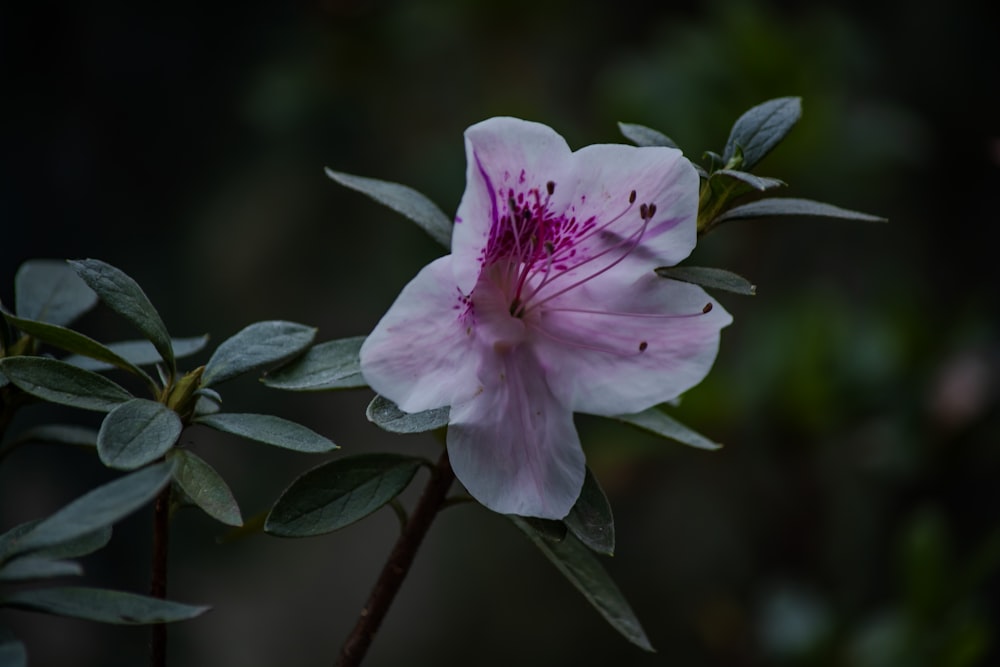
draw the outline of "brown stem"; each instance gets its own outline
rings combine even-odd
[[[356,667],[361,664],[374,637],[413,562],[416,552],[436,515],[443,505],[454,478],[446,449],[435,467],[421,497],[403,529],[362,611],[354,628],[342,647],[336,667]]]
[[[171,488],[169,484],[157,497],[154,508],[152,568],[150,590],[150,595],[155,598],[166,599],[169,528],[170,503]],[[152,625],[152,632],[150,656],[151,667],[166,667],[167,626],[163,623]]]

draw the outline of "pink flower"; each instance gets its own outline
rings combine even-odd
[[[408,284],[361,348],[361,370],[371,387],[409,413],[450,405],[447,447],[456,476],[478,501],[497,512],[548,518],[564,518],[579,497],[586,464],[572,416],[575,411],[606,416],[636,413],[674,398],[702,380],[715,360],[721,330],[732,318],[698,286],[659,278],[652,269],[677,264],[695,247],[699,177],[678,149],[595,144],[573,153],[561,136],[547,126],[511,118],[492,118],[466,130],[467,185],[455,222],[451,254],[430,263]]]

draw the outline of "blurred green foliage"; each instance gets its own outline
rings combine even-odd
[[[993,30],[985,6],[851,2],[824,6],[760,1],[699,4],[325,0],[311,3],[245,4],[236,9],[77,6],[54,12],[32,3],[0,8],[0,34],[5,92],[0,215],[0,276],[30,257],[101,257],[136,277],[180,334],[233,330],[250,320],[281,318],[320,326],[320,340],[367,333],[410,277],[440,251],[419,229],[328,181],[323,166],[412,185],[452,214],[464,187],[462,129],[497,113],[549,123],[575,146],[618,138],[616,121],[643,123],[671,135],[692,158],[722,149],[732,118],[754,104],[781,95],[803,96],[803,120],[759,170],[790,182],[788,193],[887,216],[888,226],[794,220],[730,225],[705,239],[691,263],[733,269],[759,286],[756,298],[721,296],[735,318],[710,379],[683,399],[678,417],[727,447],[715,454],[672,447],[616,423],[580,418],[589,458],[616,511],[618,543],[610,568],[660,653],[648,656],[621,642],[507,523],[465,506],[448,511],[435,528],[367,664],[859,665],[980,665],[997,663],[1000,651],[990,632],[997,619],[1000,328],[995,293],[1000,274],[992,239],[1000,164]],[[178,664],[324,664],[345,634],[393,540],[394,517],[303,544],[260,539],[215,546],[213,527],[191,516],[189,537],[174,545],[176,597],[211,600],[217,610],[173,636]],[[8,525],[58,507],[100,473],[98,462],[20,451],[0,473],[0,523]],[[269,410],[325,427],[347,451],[434,451],[432,442],[387,439],[363,421],[368,396],[291,398],[234,388],[234,402],[267,401]],[[77,622],[9,619],[40,664],[135,664],[146,636],[111,636]],[[207,445],[249,510],[268,506],[306,460],[247,466],[232,441]],[[128,545],[146,540],[145,526],[123,530],[87,571],[137,589],[145,577]],[[111,319],[90,319],[88,330],[114,329]],[[10,304],[12,286],[0,285],[0,299]]]

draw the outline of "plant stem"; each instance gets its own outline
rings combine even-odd
[[[157,497],[154,508],[154,515],[152,549],[152,566],[150,594],[153,598],[166,599],[168,555],[169,525],[171,494],[171,488],[169,484]],[[165,623],[152,625],[152,632],[150,656],[151,667],[166,667],[166,657],[167,628]]]
[[[417,551],[434,518],[445,502],[447,493],[455,477],[445,449],[438,462],[431,472],[431,476],[416,507],[406,523],[363,609],[353,630],[344,643],[336,665],[340,667],[356,667],[361,664],[377,631],[411,566]]]

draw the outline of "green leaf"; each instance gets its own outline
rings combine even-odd
[[[68,541],[58,543],[51,546],[33,551],[33,555],[43,556],[55,559],[62,559],[82,557],[101,549],[109,543],[112,535],[112,529],[110,525],[106,525],[91,532],[87,533]]]
[[[270,512],[265,524],[265,532],[282,537],[302,537],[323,534],[340,529],[372,513],[395,498],[410,482],[424,460],[400,455],[380,453],[346,457],[322,465],[307,472],[297,479],[283,493]]]
[[[61,587],[18,591],[0,598],[0,605],[57,615],[90,620],[113,624],[130,625],[175,622],[196,617],[208,610],[208,606],[193,606],[125,592],[83,587]]]
[[[660,267],[655,269],[656,273],[662,277],[701,286],[710,289],[718,289],[744,295],[756,295],[756,286],[737,274],[722,269],[707,267],[694,267],[682,266],[680,267]]]
[[[650,146],[678,148],[677,144],[670,138],[658,131],[643,125],[619,122],[618,127],[623,136],[639,146]]]
[[[819,217],[866,222],[886,222],[885,218],[841,208],[833,205],[805,199],[791,198],[768,198],[731,208],[715,220],[714,224],[735,220],[753,219],[778,216],[794,216]]]
[[[69,262],[79,275],[99,296],[104,303],[114,311],[131,322],[154,346],[173,374],[177,368],[169,334],[160,316],[138,284],[130,277],[119,269],[99,260],[87,259],[83,260],[73,260]]]
[[[33,555],[28,555],[10,561],[0,566],[0,581],[26,581],[44,579],[66,576],[75,576],[83,573],[82,567],[73,561],[59,560]]]
[[[236,435],[259,442],[296,451],[311,453],[328,452],[338,448],[332,441],[299,424],[270,415],[252,414],[220,413],[200,416],[193,421],[220,431]]]
[[[720,449],[722,445],[715,443],[670,417],[654,406],[642,412],[630,415],[618,415],[615,419],[628,423],[660,436],[697,448],[707,450],[715,450]]]
[[[312,347],[302,356],[263,378],[262,382],[268,387],[293,391],[320,391],[340,389],[361,388],[367,386],[361,374],[359,352],[365,337],[362,336],[325,342]]]
[[[395,433],[416,433],[428,431],[447,426],[449,419],[450,410],[448,406],[415,413],[406,413],[402,411],[391,401],[377,394],[366,410],[366,415],[369,420],[384,430]]]
[[[175,444],[183,429],[181,418],[172,410],[159,402],[138,398],[119,405],[108,414],[101,425],[98,435],[97,446],[100,459],[107,466],[123,470],[133,470],[159,459]]]
[[[105,345],[106,348],[136,366],[145,366],[160,363],[161,357],[152,344],[144,339],[134,341],[122,341]],[[197,337],[175,338],[171,341],[175,358],[179,359],[190,356],[204,349],[209,339],[207,335]],[[72,355],[63,360],[68,363],[88,370],[101,371],[111,369],[112,365],[86,356]]]
[[[342,185],[366,195],[377,202],[390,208],[413,221],[439,243],[449,249],[451,244],[452,222],[429,198],[413,189],[400,184],[342,173],[326,168],[327,176]]]
[[[0,666],[5,667],[27,667],[27,652],[25,646],[6,628],[0,625]]]
[[[534,517],[517,517],[523,521],[540,537],[550,542],[559,542],[565,539],[568,531],[567,525],[564,521],[558,520],[545,519]]]
[[[307,349],[314,340],[316,332],[315,328],[291,322],[279,321],[265,321],[251,324],[219,345],[207,363],[201,381],[201,387],[220,383],[242,374],[254,371],[292,359]]]
[[[58,360],[39,357],[19,356],[0,359],[0,369],[14,384],[27,393],[44,400],[83,409],[106,412],[120,404],[132,399],[132,395],[119,385],[103,376],[76,367]]]
[[[619,589],[593,553],[571,534],[559,542],[552,542],[540,537],[522,518],[511,516],[512,520],[557,568],[584,596],[610,624],[630,642],[646,651],[654,651],[638,620]]]
[[[136,375],[144,380],[150,386],[156,388],[155,384],[148,374],[112,350],[97,341],[75,331],[56,325],[20,318],[4,313],[5,318],[24,333],[28,334],[37,339],[68,352],[91,358],[110,367],[116,367]]]
[[[564,521],[567,528],[587,547],[599,553],[613,556],[615,545],[614,523],[610,503],[588,466],[581,494]]]
[[[788,185],[784,181],[775,178],[758,176],[745,171],[729,169],[721,169],[711,173],[710,180],[726,182],[727,199],[732,199],[753,192],[763,192]]]
[[[784,186],[784,182],[777,179],[756,176],[747,172],[728,169],[720,169],[712,173],[704,185],[700,196],[697,227],[700,233],[705,233],[717,223],[717,218],[734,205],[735,201],[749,194],[758,194],[769,189]]]
[[[11,440],[11,445],[32,442],[91,447],[96,447],[98,432],[94,429],[72,425],[50,424],[33,427],[19,433]]]
[[[92,490],[36,524],[16,541],[8,555],[36,551],[75,540],[112,524],[144,505],[155,497],[171,478],[173,464],[161,463],[132,473]]]
[[[737,167],[748,171],[771,151],[788,133],[801,117],[801,97],[785,97],[770,100],[752,108],[742,115],[734,124],[722,155],[723,161],[728,166],[738,150],[742,150],[742,163]]]
[[[64,261],[50,260],[30,260],[21,265],[15,277],[15,300],[16,312],[19,317],[59,325],[66,325],[93,307],[97,301],[97,295]]]
[[[202,459],[186,449],[177,449],[169,453],[168,458],[177,462],[174,477],[175,483],[192,502],[213,518],[227,525],[239,527],[243,525],[240,509],[230,489],[218,472]]]

